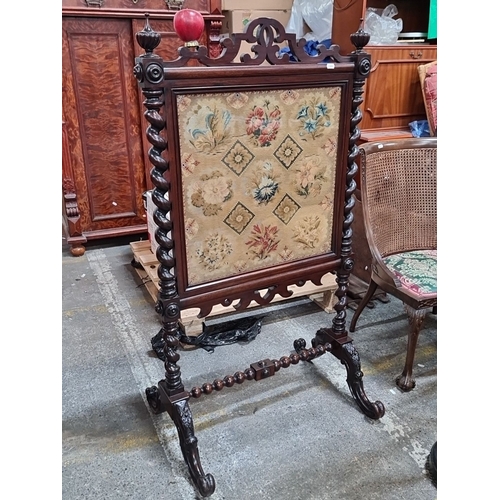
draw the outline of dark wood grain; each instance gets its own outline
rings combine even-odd
[[[143,192],[152,188],[149,175],[151,167],[147,154],[149,147],[145,134],[146,124],[143,117],[141,99],[133,73],[134,57],[140,54],[141,49],[135,41],[134,33],[142,28],[145,12],[149,11],[161,26],[164,39],[159,52],[165,58],[175,58],[180,41],[173,29],[172,20],[176,10],[169,8],[164,0],[145,0],[135,3],[130,0],[103,0],[100,6],[90,5],[84,0],[63,0],[62,5],[62,92],[65,150],[63,161],[63,216],[67,230],[67,240],[72,250],[81,253],[87,240],[147,232],[146,215],[142,199]],[[219,39],[222,15],[220,0],[186,0],[184,7],[198,9],[206,19],[206,28],[201,37],[201,43],[209,45],[212,55],[220,53]]]
[[[144,210],[141,195],[146,188],[140,131],[140,119],[138,107],[129,104],[138,102],[137,88],[134,80],[130,78],[133,56],[131,43],[132,37],[130,25],[126,20],[91,20],[75,18],[62,20],[65,37],[63,56],[67,62],[67,76],[63,97],[66,101],[70,149],[72,156],[76,161],[74,165],[75,179],[79,198],[82,226],[83,231],[101,230],[118,226],[140,225],[144,223]]]

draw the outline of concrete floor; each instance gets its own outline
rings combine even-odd
[[[425,470],[426,457],[437,438],[437,317],[428,313],[421,333],[415,359],[416,388],[407,394],[400,391],[393,381],[403,368],[408,324],[401,302],[394,299],[364,311],[352,336],[362,364],[365,391],[371,401],[381,400],[387,411],[379,421],[372,421],[363,415],[348,391],[345,368],[330,355],[280,371],[276,376],[257,383],[251,381],[190,402],[203,469],[214,476],[217,485],[212,500],[247,500],[254,497],[264,500],[361,500],[434,500],[438,493]],[[188,500],[200,498],[193,487],[179,447],[176,431],[167,413],[153,415],[146,402],[144,390],[164,378],[164,365],[151,350],[150,340],[160,329],[153,302],[130,263],[133,256],[128,242],[117,244],[89,245],[84,256],[74,258],[64,246],[62,256],[63,295],[62,343],[62,499],[67,500],[93,499]],[[307,298],[298,298],[259,310],[258,315],[265,315],[261,333],[251,343],[217,347],[212,354],[202,349],[182,350],[179,364],[186,389],[230,375],[263,358],[278,358],[291,353],[295,338],[304,337],[309,344],[317,329],[330,326],[333,317]],[[206,322],[212,324],[222,320],[218,318]],[[254,309],[244,315],[258,314]]]

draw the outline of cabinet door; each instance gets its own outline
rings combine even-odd
[[[146,187],[141,136],[141,116],[137,85],[133,73],[134,59],[133,36],[130,19],[68,18],[62,20],[63,33],[62,56],[63,77],[62,81],[63,117],[66,125],[73,177],[82,233],[97,232],[98,237],[125,233],[134,227],[145,224],[146,218],[142,197]]]
[[[363,108],[363,118],[360,124],[361,129],[405,127],[412,121],[426,118],[425,110],[417,67],[437,59],[437,48],[426,45],[407,45],[398,47],[386,46],[375,49],[368,46],[364,49],[372,55],[372,69],[366,85]]]

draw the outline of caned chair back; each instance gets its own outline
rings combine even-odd
[[[387,142],[367,143],[360,148],[361,187],[363,212],[369,245],[372,251],[378,252],[382,258],[393,254],[416,250],[437,250],[437,138],[417,138]]]

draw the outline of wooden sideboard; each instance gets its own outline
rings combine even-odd
[[[173,30],[173,17],[180,6],[200,10],[205,20],[205,30],[199,42],[209,47],[211,57],[220,54],[220,30],[222,25],[221,0],[62,0],[62,188],[63,224],[66,239],[73,255],[83,255],[88,240],[143,233],[147,233],[146,214],[141,194],[152,187],[149,174],[151,167],[148,157],[149,143],[146,137],[147,124],[142,112],[142,100],[133,71],[135,57],[143,52],[135,40],[135,33],[143,29],[147,11],[152,27],[163,36],[156,53],[166,59],[177,58],[177,48],[183,44]],[[116,75],[120,75],[120,85],[116,85]]]
[[[408,124],[415,120],[426,119],[426,115],[417,67],[437,59],[437,47],[428,45],[415,46],[409,45],[397,46],[369,47],[365,48],[372,57],[372,67],[366,88],[364,102],[362,106],[363,118],[360,124],[362,132],[375,129],[409,129]]]
[[[408,123],[416,120],[427,119],[417,69],[419,65],[428,63],[437,59],[437,46],[434,40],[420,43],[399,43],[392,45],[366,45],[365,50],[372,55],[372,69],[365,88],[364,101],[360,108],[364,115],[360,125],[362,143],[370,140],[412,137]],[[349,37],[360,25],[360,20],[366,18],[366,10],[370,8],[383,9],[391,4],[396,5],[399,14],[394,17],[403,21],[403,33],[427,33],[429,22],[430,0],[399,0],[395,1],[385,0],[336,0],[334,4],[332,28],[332,42],[340,45],[341,53],[348,53],[353,50]]]

